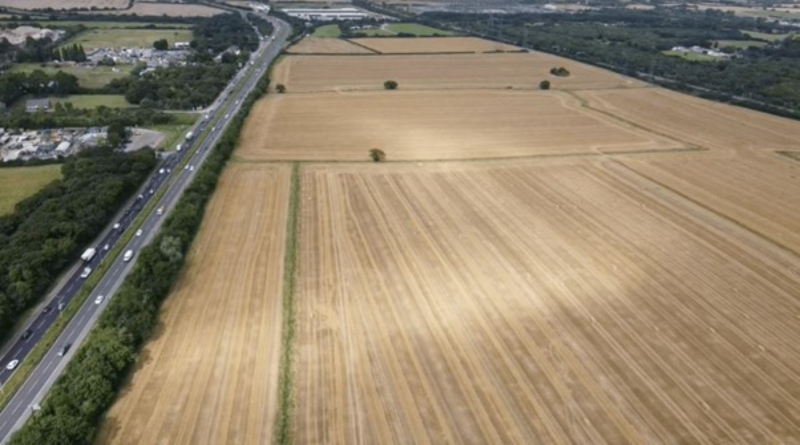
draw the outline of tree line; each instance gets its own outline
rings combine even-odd
[[[137,358],[139,350],[152,334],[156,326],[160,307],[179,275],[192,241],[201,223],[206,205],[212,194],[226,163],[237,143],[239,133],[249,112],[256,100],[266,92],[269,81],[265,76],[246,100],[220,141],[214,148],[153,241],[139,252],[136,264],[88,337],[42,404],[42,409],[14,435],[10,443],[15,445],[40,444],[91,444],[96,436],[102,416],[111,405]]]
[[[748,38],[742,30],[776,33],[788,32],[791,28],[775,23],[714,11],[697,12],[680,8],[660,8],[650,11],[631,11],[620,7],[569,14],[512,14],[496,17],[481,14],[423,13],[423,22],[456,26],[484,36],[568,57],[632,76],[646,78],[671,88],[685,89],[689,86],[700,87],[719,98],[743,103],[747,100],[760,102],[773,112],[779,107],[800,111],[800,42],[791,38],[770,44],[763,48],[753,47],[737,52],[733,57],[712,62],[696,62],[668,56],[661,53],[676,46],[690,47],[695,45],[710,48],[716,40],[744,40]]]
[[[38,96],[43,95],[54,95],[58,96],[72,94],[79,92],[80,88],[78,79],[76,76],[59,71],[54,74],[50,75],[41,70],[37,69],[29,73],[23,72],[8,72],[0,75],[0,101],[9,105],[24,95],[29,94]]]
[[[88,243],[99,235],[122,204],[133,194],[155,166],[155,154],[149,149],[128,154],[115,151],[108,147],[83,151],[66,160],[61,168],[62,178],[48,185],[32,196],[18,203],[13,214],[0,216],[0,337],[7,335],[23,313],[35,304]]]

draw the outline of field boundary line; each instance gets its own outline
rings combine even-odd
[[[697,146],[679,147],[667,149],[648,149],[625,151],[586,152],[566,153],[551,153],[516,156],[476,158],[446,159],[410,159],[396,160],[386,159],[381,163],[392,164],[441,163],[466,163],[518,161],[527,161],[576,158],[586,157],[591,158],[623,157],[629,155],[644,155],[678,153],[697,152],[709,151],[709,149]],[[310,165],[321,164],[352,164],[375,163],[368,158],[362,161],[356,160],[328,159],[301,160],[297,159],[246,159],[235,155],[227,162],[247,164],[273,164],[302,163]]]
[[[361,44],[353,41],[352,39],[340,39],[342,40],[356,46],[360,47],[369,51],[373,54],[378,55],[384,55],[381,52],[374,49]]]
[[[767,235],[743,223],[738,220],[715,209],[666,184],[651,177],[644,173],[639,172],[627,165],[615,159],[610,159],[614,164],[620,166],[624,169],[642,180],[650,182],[672,193],[681,198],[735,226],[759,238],[798,260],[800,260],[800,253]]]
[[[672,135],[664,133],[626,119],[611,112],[593,107],[590,103],[588,99],[580,96],[571,90],[558,90],[578,100],[581,107],[606,116],[632,126],[645,132],[669,139],[673,141],[681,143],[689,147],[693,147],[702,150],[708,150],[708,148],[686,141]],[[583,90],[587,92],[591,90]]]
[[[293,420],[295,403],[294,396],[294,346],[296,326],[296,300],[295,296],[297,276],[296,270],[297,262],[297,247],[299,210],[300,176],[300,162],[293,162],[292,168],[286,230],[286,241],[284,259],[283,294],[283,317],[281,358],[279,368],[278,397],[278,411],[274,442],[278,444],[292,444],[294,436],[294,425]]]

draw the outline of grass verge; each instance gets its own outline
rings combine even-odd
[[[299,164],[294,162],[291,181],[284,264],[283,291],[283,312],[282,345],[279,381],[279,411],[277,419],[275,442],[279,444],[293,444],[293,431],[292,422],[294,410],[293,374],[294,354],[294,342],[296,326],[296,301],[295,297],[296,285],[297,247],[300,183],[299,170]]]

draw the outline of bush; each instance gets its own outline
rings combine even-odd
[[[550,71],[551,74],[560,77],[568,77],[570,74],[569,70],[563,67],[552,67]]]
[[[392,80],[388,80],[384,82],[384,88],[387,90],[394,90],[398,88],[398,84],[396,81]]]
[[[539,88],[542,90],[549,90],[551,85],[549,80],[544,80],[539,83]]]
[[[276,92],[280,94],[282,94],[286,92],[286,88],[285,85],[281,84],[277,84],[276,87]]]
[[[375,162],[381,162],[385,160],[386,156],[385,152],[379,149],[375,148],[372,149],[368,151],[371,159]]]

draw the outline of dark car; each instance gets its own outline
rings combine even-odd
[[[65,308],[66,304],[67,303],[63,301],[59,301],[58,306],[58,310],[61,311]]]
[[[28,329],[23,332],[22,337],[21,335],[22,340],[26,340],[31,336],[33,332],[31,329]]]
[[[45,314],[49,313],[52,309],[52,307],[48,305],[49,306],[44,307],[43,312]]]
[[[72,343],[68,343],[64,345],[60,351],[59,350],[58,356],[63,356],[68,352],[72,345]]]

